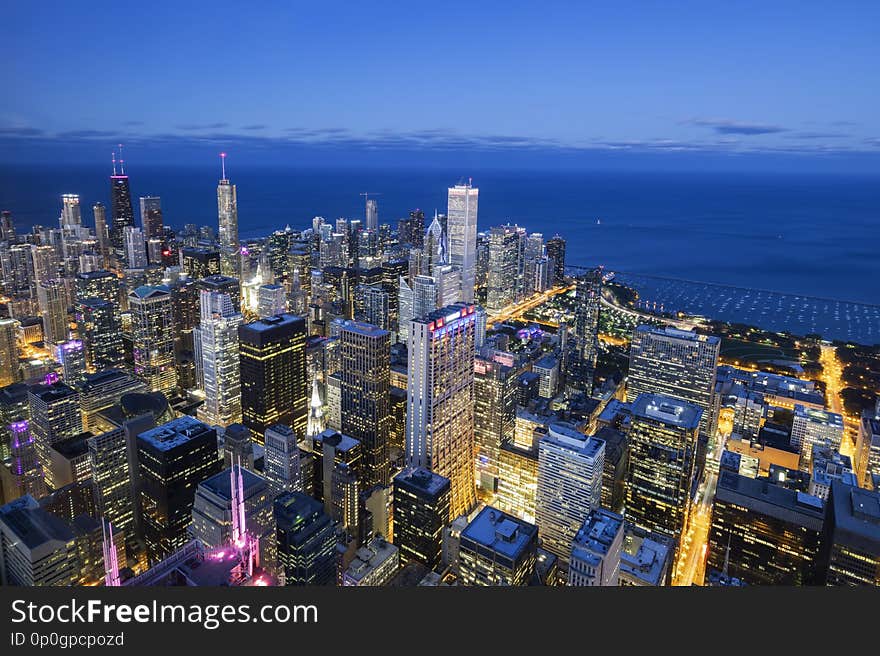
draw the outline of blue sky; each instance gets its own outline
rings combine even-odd
[[[247,3],[215,2],[85,3],[59,2],[13,3],[5,9],[3,90],[0,128],[0,160],[30,161],[50,156],[75,159],[109,156],[114,143],[125,142],[130,158],[176,161],[184,154],[230,149],[245,159],[271,158],[279,152],[297,153],[306,159],[326,151],[338,156],[384,153],[389,157],[484,152],[522,160],[572,160],[604,153],[667,154],[671,157],[764,156],[786,162],[823,158],[876,169],[880,157],[879,2],[555,2],[333,3],[263,2],[246,11]]]

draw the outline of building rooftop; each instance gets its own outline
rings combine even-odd
[[[330,428],[325,430],[313,439],[320,441],[322,445],[325,444],[333,446],[337,451],[346,452],[356,447],[361,443],[357,439]]]
[[[621,552],[620,568],[621,574],[626,574],[641,581],[646,585],[657,586],[663,585],[663,578],[669,566],[673,550],[673,543],[671,539],[655,533],[641,533],[627,528]]]
[[[360,581],[369,573],[375,570],[390,559],[394,558],[398,551],[397,547],[380,537],[375,537],[366,545],[358,549],[354,558],[346,570],[344,575],[354,581]]]
[[[801,521],[795,518],[811,518],[813,526],[821,527],[824,516],[824,505],[822,500],[803,492],[790,489],[774,484],[767,478],[752,479],[729,471],[722,471],[719,476],[716,494],[716,500],[742,503],[746,499],[752,500],[752,507],[768,515],[781,517],[793,521]]]
[[[87,431],[65,439],[56,442],[51,445],[51,448],[69,460],[77,457],[81,457],[88,454],[88,439],[94,437],[93,433]]]
[[[240,329],[244,331],[263,332],[270,331],[278,328],[297,325],[304,325],[304,319],[291,313],[281,313],[242,325]]]
[[[624,524],[623,516],[605,509],[597,509],[590,513],[583,524],[574,537],[572,547],[572,556],[590,562],[598,562],[599,557],[605,556]]]
[[[137,288],[130,292],[129,296],[138,298],[139,299],[148,299],[162,297],[170,294],[170,288],[164,285],[153,286],[145,285]]]
[[[354,333],[370,337],[382,337],[389,334],[389,331],[369,323],[350,320],[347,320],[342,323],[343,330]]]
[[[556,422],[548,425],[548,434],[540,439],[543,442],[550,442],[576,450],[586,456],[591,457],[595,457],[604,449],[605,443],[601,440],[594,437],[585,435],[569,425]]]
[[[694,342],[703,342],[714,345],[720,343],[720,338],[713,335],[704,335],[691,331],[675,328],[670,326],[660,327],[644,324],[636,327],[636,332],[667,337]]]
[[[66,542],[73,540],[74,536],[68,524],[58,517],[39,507],[37,502],[31,495],[26,495],[0,507],[0,522],[6,525],[21,543],[27,548],[32,550],[47,542],[56,540]]]
[[[551,369],[557,366],[558,361],[556,357],[550,354],[549,354],[542,357],[533,364],[533,368],[547,369]]]
[[[434,496],[446,489],[450,488],[450,479],[442,476],[422,467],[409,468],[402,471],[393,479],[396,485],[417,489],[429,495]]]
[[[658,394],[642,393],[632,404],[632,415],[638,417],[652,419],[668,425],[684,428],[688,430],[698,428],[702,415],[702,408],[692,404],[670,397]]]
[[[862,538],[866,538],[875,544],[880,543],[880,492],[850,486],[840,481],[832,481],[831,486],[831,493],[829,503],[833,504],[834,519],[837,530],[842,530]]]
[[[206,479],[199,484],[199,487],[204,489],[223,499],[231,500],[231,468],[227,468],[222,471]],[[263,477],[241,466],[242,481],[246,498],[250,489],[265,487],[267,481]]]
[[[74,389],[62,382],[56,382],[48,385],[44,384],[33,385],[29,389],[29,393],[41,399],[44,403],[49,404],[78,394]]]
[[[843,420],[840,414],[825,411],[807,407],[797,404],[794,408],[794,414],[796,419],[802,419],[814,424],[824,425],[843,430],[844,426]]]
[[[529,545],[534,539],[538,530],[535,525],[516,518],[490,506],[485,506],[461,533],[462,544],[466,540],[470,540],[478,545],[496,552],[512,560],[516,559],[525,552]]]
[[[155,448],[161,451],[168,451],[184,444],[190,440],[214,429],[191,416],[182,416],[138,435],[138,440],[142,440],[150,444]]]
[[[417,322],[432,325],[431,330],[440,328],[449,323],[464,317],[474,314],[476,307],[475,305],[460,302],[455,304],[449,305],[429,313],[423,317],[414,319]]]

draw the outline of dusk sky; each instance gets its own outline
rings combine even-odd
[[[500,3],[322,3],[266,2],[253,9],[242,2],[83,2],[9,3],[4,12],[3,101],[0,116],[0,161],[33,161],[55,156],[74,160],[106,157],[118,141],[144,159],[177,161],[182,153],[229,148],[248,158],[265,151],[358,153],[453,152],[535,153],[536,160],[555,154],[568,158],[599,153],[666,153],[671,157],[742,154],[807,159],[835,157],[876,170],[880,159],[879,2],[726,2]]]

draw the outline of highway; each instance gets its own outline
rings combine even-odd
[[[543,292],[539,292],[520,302],[506,307],[497,314],[490,316],[487,321],[487,328],[490,328],[497,324],[500,324],[510,320],[524,320],[523,315],[529,311],[545,303],[555,296],[566,293],[575,288],[575,284],[570,286],[554,287]]]

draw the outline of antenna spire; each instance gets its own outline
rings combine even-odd
[[[116,155],[115,151],[113,151],[111,157],[112,159],[113,173],[114,177],[117,173],[116,164]]]
[[[123,148],[123,144],[118,144],[120,158],[119,159],[120,166],[121,172],[120,170],[121,175],[125,175],[124,169]]]
[[[220,156],[221,160],[222,180],[226,180],[225,165],[226,153],[221,151]]]

